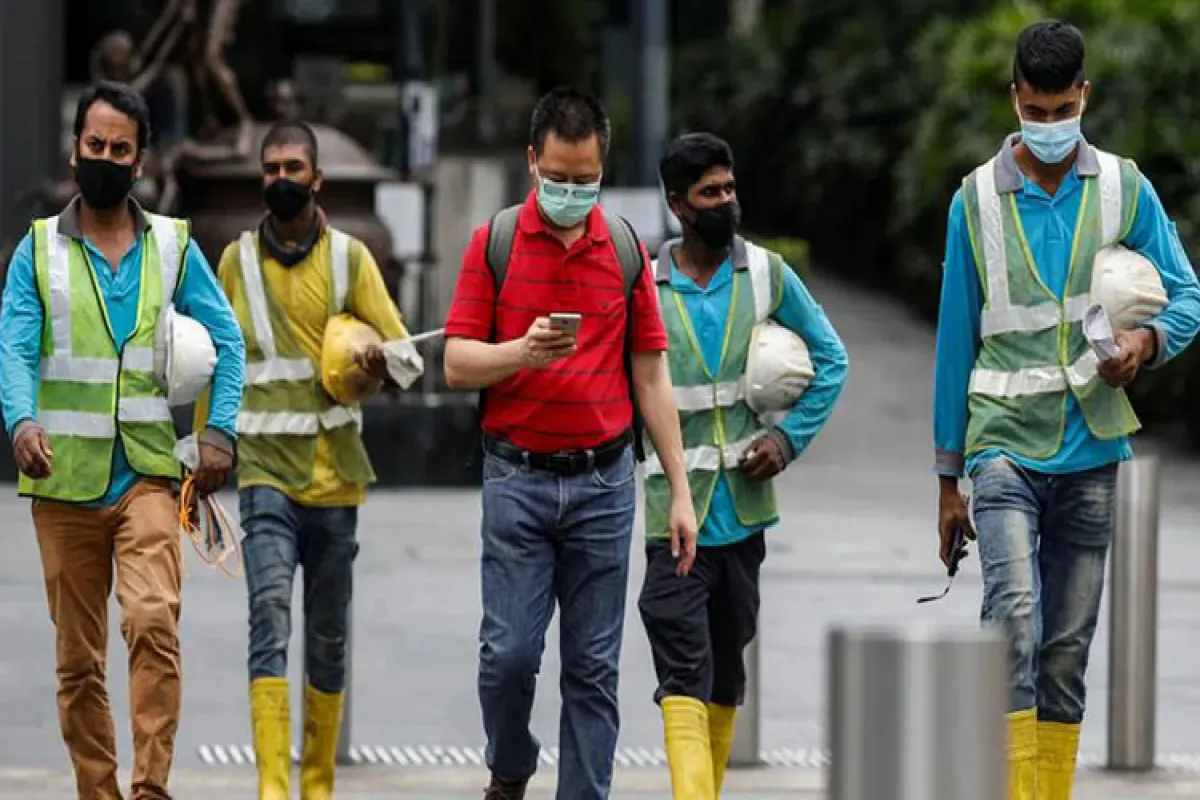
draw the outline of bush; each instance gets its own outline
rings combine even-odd
[[[803,280],[807,280],[810,270],[810,248],[807,240],[794,238],[763,238],[747,236],[762,247],[775,252],[780,255],[798,276]]]
[[[1200,22],[1200,4],[1192,0],[1048,0],[1038,3],[1009,0],[966,23],[935,19],[912,49],[914,93],[929,99],[916,120],[911,141],[895,168],[895,196],[889,229],[898,258],[893,269],[902,296],[930,317],[936,310],[947,205],[963,176],[994,153],[1005,135],[1018,127],[1010,102],[1011,60],[1016,34],[1028,23],[1050,16],[1070,20],[1084,31],[1088,47],[1088,75],[1095,85],[1084,118],[1085,135],[1102,148],[1134,158],[1152,182],[1177,224],[1185,246],[1200,243],[1200,133],[1194,122],[1199,104],[1194,88],[1200,80],[1200,42],[1192,33]],[[1131,394],[1145,420],[1190,419],[1200,428],[1200,382],[1194,376],[1197,357],[1194,350],[1160,372],[1142,375]]]

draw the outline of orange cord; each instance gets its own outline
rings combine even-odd
[[[242,560],[238,530],[214,495],[197,500],[195,491],[193,475],[189,469],[181,487],[179,507],[179,530],[190,539],[199,557],[210,566],[220,569],[231,577],[240,576],[242,567]],[[232,570],[228,565],[231,555],[234,566]]]

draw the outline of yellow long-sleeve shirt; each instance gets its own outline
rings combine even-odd
[[[298,345],[319,366],[328,312],[330,285],[330,236],[327,229],[307,257],[292,267],[285,266],[264,252],[262,270],[265,287],[272,301],[287,316]],[[406,337],[408,333],[388,292],[378,265],[368,249],[359,241],[352,239],[349,252],[351,283],[347,296],[347,311],[377,330],[385,341]],[[310,485],[299,493],[264,479],[246,483],[239,481],[239,488],[250,485],[271,485],[299,504],[326,507],[360,505],[365,499],[367,485],[344,482],[334,468],[325,431],[320,431]],[[237,241],[225,248],[218,270],[218,278],[235,309],[246,300],[235,295],[233,274],[240,268]],[[207,394],[196,406],[197,419],[206,419]]]

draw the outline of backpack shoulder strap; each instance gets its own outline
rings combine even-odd
[[[487,265],[493,276],[498,296],[505,279],[514,239],[521,205],[514,205],[501,210],[494,215],[489,224],[486,258]]]
[[[622,269],[626,299],[630,297],[644,267],[639,240],[630,223],[621,216],[613,215],[605,215],[606,223],[609,229],[617,256]]]

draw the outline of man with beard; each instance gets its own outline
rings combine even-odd
[[[660,175],[668,203],[682,225],[682,238],[664,243],[654,267],[661,313],[669,337],[668,360],[679,414],[692,501],[700,524],[699,545],[691,571],[681,575],[669,544],[666,481],[657,455],[649,453],[645,471],[645,509],[648,565],[638,607],[649,638],[658,682],[655,698],[661,707],[674,796],[680,800],[712,800],[719,796],[733,737],[736,708],[742,702],[745,684],[743,651],[756,635],[759,601],[759,571],[766,552],[765,530],[780,521],[772,479],[802,453],[829,419],[849,369],[845,349],[824,313],[783,258],[736,235],[740,217],[731,150],[726,142],[709,133],[692,133],[674,139],[661,162]],[[756,327],[774,322],[799,336],[808,347],[813,373],[808,387],[775,424],[766,423],[750,408],[745,376]]]
[[[58,705],[63,737],[72,758],[80,800],[118,800],[116,743],[105,683],[108,602],[115,564],[122,633],[128,647],[134,758],[132,800],[168,799],[168,781],[180,711],[181,666],[178,627],[182,567],[175,481],[180,477],[175,431],[164,388],[154,372],[156,332],[168,303],[206,327],[217,353],[210,412],[199,420],[199,466],[194,475],[196,491],[203,496],[224,486],[231,468],[243,377],[244,345],[230,306],[184,222],[144,212],[128,195],[140,173],[149,137],[146,102],[128,85],[101,82],[82,93],[74,122],[75,146],[69,159],[80,194],[57,216],[35,221],[10,262],[0,318],[0,399],[19,474],[19,492],[33,498],[33,518],[43,563],[50,614],[56,630]]]
[[[385,341],[407,336],[375,260],[365,245],[329,225],[317,199],[322,186],[317,137],[306,123],[290,120],[276,123],[264,136],[260,154],[267,214],[256,230],[245,232],[224,250],[218,276],[231,301],[248,346],[244,408],[239,416],[238,485],[249,608],[249,670],[252,725],[261,800],[288,800],[290,777],[290,722],[287,662],[294,575],[299,566],[304,574],[305,708],[300,795],[308,800],[332,798],[336,750],[344,698],[346,644],[354,562],[357,552],[357,513],[375,476],[361,438],[361,409],[336,403],[323,389],[318,372],[328,320],[346,311],[376,330]],[[387,376],[383,350],[373,344],[355,355],[360,367],[374,377]]]

